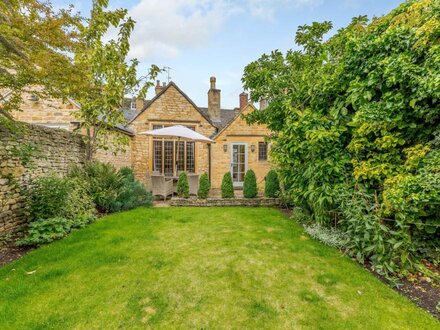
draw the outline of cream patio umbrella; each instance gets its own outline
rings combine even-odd
[[[206,144],[216,143],[212,139],[208,138],[197,132],[184,126],[180,125],[174,125],[176,126],[171,126],[158,129],[150,130],[138,133],[140,135],[147,135],[156,137],[160,138],[171,139],[176,139],[179,141],[186,141],[208,143]],[[177,154],[179,154],[179,142],[177,145]],[[177,159],[176,161],[176,174],[177,172]]]

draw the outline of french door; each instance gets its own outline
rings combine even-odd
[[[247,143],[231,143],[231,171],[233,182],[234,187],[243,187],[244,178],[248,165],[247,147]]]

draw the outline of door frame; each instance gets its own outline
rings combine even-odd
[[[247,172],[248,168],[248,143],[244,142],[231,142],[230,145],[230,170],[232,178],[233,179],[233,151],[234,145],[243,145],[245,149],[245,170],[244,174]],[[242,188],[243,186],[244,180],[244,176],[243,178],[243,182],[236,182],[233,180],[233,186],[235,187]]]

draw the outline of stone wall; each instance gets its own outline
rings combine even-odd
[[[14,133],[4,127],[0,126],[0,234],[15,229],[26,220],[26,192],[34,178],[52,173],[59,175],[64,175],[71,164],[84,164],[85,148],[81,138],[65,130],[49,128],[33,125],[23,124],[25,130]]]
[[[153,126],[158,125],[170,126],[174,125],[195,126],[195,130],[201,134],[208,137],[214,134],[216,130],[200,113],[172,83],[165,91],[150,104],[148,108],[127,126],[134,131],[136,135],[132,139],[131,143],[132,147],[132,166],[137,179],[148,185],[149,185],[149,178],[152,172],[153,160],[152,154],[153,150],[153,138],[145,135],[137,135],[137,133],[153,129]],[[207,145],[202,143],[195,143],[195,161],[196,173],[201,174],[208,171],[209,166],[208,151]]]
[[[223,175],[231,170],[231,149],[233,143],[242,143],[246,145],[248,162],[247,166],[247,170],[251,169],[256,173],[258,187],[260,191],[264,191],[264,179],[271,167],[270,159],[265,161],[258,160],[258,142],[265,142],[265,138],[269,136],[271,132],[263,125],[248,125],[244,119],[238,116],[230,125],[223,129],[215,139],[216,143],[212,145],[211,178],[211,185],[213,189],[220,189]],[[249,104],[242,112],[242,114],[247,114],[253,111],[253,107]],[[254,145],[254,151],[250,150],[252,145]]]
[[[267,207],[273,207],[282,205],[280,199],[276,198],[215,198],[201,199],[191,198],[187,199],[181,198],[172,198],[170,204],[172,206],[177,206],[184,207],[182,206],[203,207],[212,207],[216,206],[220,207],[229,206],[245,206],[258,207],[262,206]]]

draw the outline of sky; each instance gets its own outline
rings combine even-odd
[[[404,0],[221,0],[110,0],[110,9],[127,8],[130,16],[137,22],[132,35],[130,57],[136,57],[140,62],[138,72],[140,76],[145,75],[152,63],[162,67],[170,67],[169,74],[172,80],[199,106],[207,106],[207,94],[209,87],[209,78],[214,75],[217,79],[217,88],[222,89],[221,100],[221,108],[233,108],[238,106],[240,94],[243,90],[241,79],[244,67],[264,54],[276,49],[284,51],[295,48],[294,39],[297,26],[330,20],[334,26],[329,36],[340,28],[349,24],[352,18],[360,15],[381,16],[395,8]],[[73,3],[76,10],[87,16],[90,10],[91,0],[52,0],[54,7],[59,9]],[[161,81],[167,82],[167,72],[158,76]],[[152,89],[148,94],[149,98],[155,96]]]

